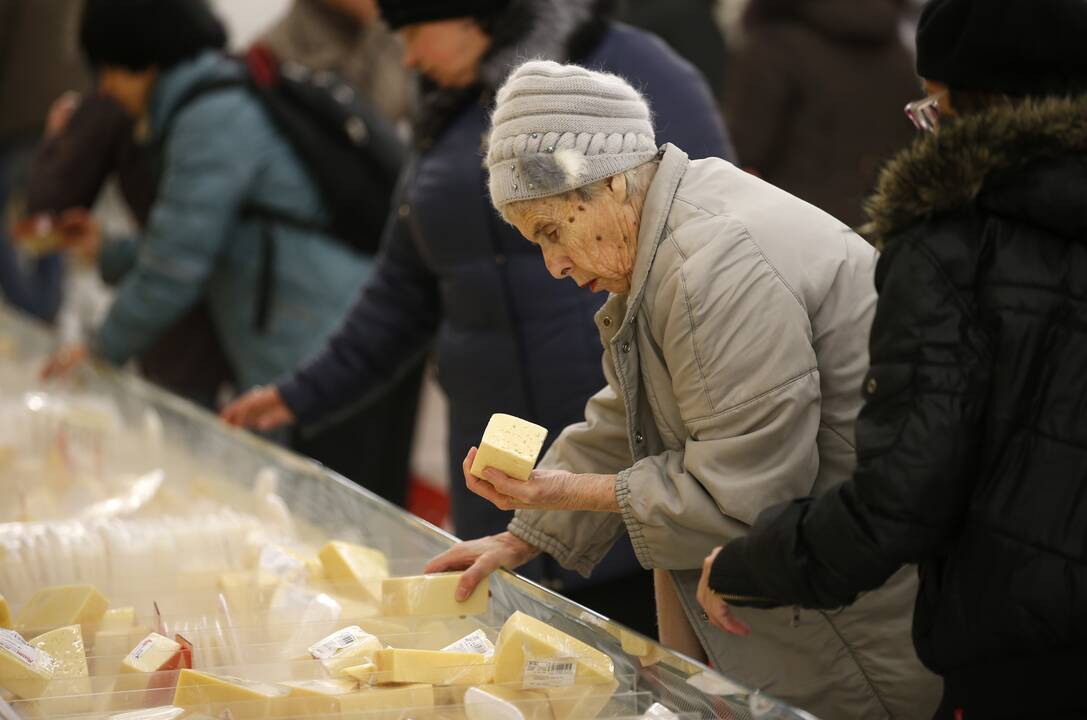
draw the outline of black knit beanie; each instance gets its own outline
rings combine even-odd
[[[382,16],[387,24],[394,29],[413,24],[464,17],[483,18],[492,16],[506,7],[511,0],[378,0]]]
[[[227,42],[227,33],[221,21],[204,0],[86,0],[80,30],[81,47],[91,66],[114,65],[137,71],[154,66],[164,70],[209,49],[223,49]]]
[[[1087,0],[932,0],[923,9],[917,33],[917,72],[921,77],[941,82],[954,89],[1003,93],[1020,96],[1079,94],[1087,91]]]

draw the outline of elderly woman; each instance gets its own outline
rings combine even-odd
[[[588,402],[584,422],[565,429],[527,483],[489,468],[480,480],[468,474],[476,449],[463,461],[467,486],[500,507],[519,510],[506,533],[460,544],[429,564],[428,571],[467,569],[459,594],[499,567],[517,567],[543,552],[586,574],[621,535],[628,533],[641,564],[656,571],[662,641],[691,652],[690,633],[721,672],[828,718],[929,718],[939,696],[938,682],[918,662],[908,640],[916,574],[907,569],[840,614],[735,608],[731,635],[710,625],[697,607],[696,590],[702,560],[713,547],[745,534],[762,509],[782,500],[825,491],[848,477],[855,463],[853,429],[867,363],[866,343],[874,305],[874,249],[829,216],[719,159],[692,161],[676,146],[657,147],[646,101],[621,78],[576,67],[533,61],[515,70],[497,96],[487,160],[493,204],[541,253],[552,276],[612,294],[597,315],[608,385]]]

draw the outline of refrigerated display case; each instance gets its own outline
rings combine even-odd
[[[580,718],[810,718],[521,577],[504,571],[490,578],[490,600],[456,613],[426,602],[382,599],[381,578],[419,575],[427,560],[450,546],[456,539],[324,468],[254,435],[228,428],[211,415],[126,373],[96,366],[60,383],[40,383],[37,370],[57,341],[44,329],[0,307],[0,604],[8,603],[21,638],[40,648],[69,647],[80,633],[84,644],[73,656],[71,674],[36,693],[4,688],[0,661],[0,717],[168,718],[173,717],[369,717],[394,720],[422,717],[480,720],[562,720]],[[32,622],[60,604],[64,620]],[[229,691],[220,688],[223,676],[241,678]],[[58,591],[44,598],[43,589],[76,585],[83,589]],[[51,627],[66,621],[68,636]],[[187,697],[187,709],[172,706]]]

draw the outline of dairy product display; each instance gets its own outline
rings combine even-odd
[[[496,414],[491,417],[485,430],[470,471],[472,475],[481,478],[484,470],[489,467],[500,470],[510,477],[524,481],[528,479],[540,453],[547,436],[547,429],[516,417],[503,414]]]
[[[16,323],[0,311],[0,487],[13,488],[15,503],[0,503],[0,598],[0,648],[0,696],[21,720],[46,717],[73,720],[214,720],[253,718],[351,718],[355,720],[635,720],[654,702],[663,702],[686,720],[713,716],[731,698],[708,698],[686,680],[711,672],[593,615],[587,622],[580,607],[508,573],[498,573],[461,604],[453,597],[459,574],[419,575],[429,559],[450,546],[451,538],[311,463],[238,431],[123,374],[90,372],[76,382],[38,385],[37,363],[56,342]],[[536,457],[522,452],[527,475]],[[495,434],[492,447],[513,446]]]

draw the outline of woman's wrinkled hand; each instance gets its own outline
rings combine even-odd
[[[709,580],[714,562],[723,547],[717,547],[704,559],[702,572],[697,591],[697,599],[707,616],[710,623],[719,629],[740,636],[746,636],[750,634],[750,628],[744,623],[734,616],[726,602],[715,592],[709,587]]]
[[[517,480],[494,468],[483,469],[483,479],[475,477],[470,471],[478,450],[473,446],[462,463],[464,478],[468,489],[487,500],[502,510],[517,510],[521,509],[620,512],[615,495],[615,477],[608,475],[579,474],[555,470],[534,470],[527,481]]]
[[[224,421],[233,426],[257,429],[261,431],[269,431],[295,422],[296,418],[283,399],[278,389],[272,385],[252,389],[228,405],[220,412],[220,416]]]
[[[505,532],[500,534],[460,543],[430,561],[424,569],[425,574],[452,571],[464,571],[455,594],[457,600],[462,601],[468,598],[482,580],[500,568],[512,570],[536,558],[542,551],[509,532]]]
[[[90,352],[85,344],[76,344],[58,350],[47,360],[40,373],[42,379],[58,379],[68,377],[80,367],[87,363],[90,358]]]

